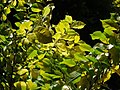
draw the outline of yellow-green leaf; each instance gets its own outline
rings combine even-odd
[[[34,12],[40,12],[41,10],[42,9],[32,7],[31,10]]]
[[[75,38],[74,43],[78,43],[80,39],[80,36],[75,36]]]
[[[18,71],[17,74],[22,75],[28,72],[28,70],[26,69],[22,69]]]
[[[38,56],[39,61],[40,60],[44,58],[45,56],[45,54],[41,54],[39,55]]]
[[[73,21],[73,24],[70,26],[75,29],[80,29],[84,28],[85,25],[86,24],[80,21]]]
[[[4,22],[7,18],[5,14],[3,12],[2,17],[2,18]]]
[[[21,86],[21,90],[26,90],[26,83],[23,81],[20,82]]]
[[[50,12],[50,7],[46,6],[43,10],[43,16],[46,17]]]
[[[79,48],[83,51],[87,51],[92,52],[93,50],[91,46],[85,43],[81,44],[80,44]]]
[[[29,89],[30,90],[36,90],[37,88],[37,84],[31,81],[31,79],[28,79],[30,80],[26,80],[28,81],[26,82]]]
[[[9,14],[11,11],[9,7],[5,7],[4,10],[5,10],[5,14]]]
[[[72,59],[63,59],[63,61],[59,64],[64,64],[70,67],[74,67],[76,64],[74,60]]]
[[[17,3],[16,0],[14,0],[12,3],[13,6],[16,6]]]
[[[15,25],[18,27],[20,27],[21,23],[19,22],[15,22]]]
[[[57,33],[52,37],[57,40],[60,39],[61,35],[60,33]]]
[[[67,23],[72,23],[72,21],[73,21],[71,16],[67,15],[65,17],[65,21],[69,22]]]
[[[90,60],[86,59],[88,58],[83,55],[80,55],[80,53],[75,53],[74,55],[75,61],[84,61],[85,62]]]
[[[28,57],[29,58],[34,58],[37,54],[37,50],[33,50]]]

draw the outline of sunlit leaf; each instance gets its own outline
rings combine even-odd
[[[46,6],[43,10],[43,16],[46,17],[50,12],[50,7]]]
[[[61,35],[60,33],[57,33],[52,37],[57,40],[60,39]]]
[[[111,71],[107,72],[103,77],[103,81],[105,82],[109,80],[111,76]]]
[[[20,27],[21,23],[19,22],[15,22],[15,25],[18,27]]]
[[[17,74],[22,75],[28,72],[28,70],[26,69],[22,69],[18,71]]]
[[[93,40],[98,39],[99,39],[104,43],[108,44],[109,42],[108,43],[109,39],[100,31],[96,31],[92,34],[90,34]]]
[[[65,21],[69,22],[67,23],[72,23],[72,21],[73,21],[71,16],[67,15],[65,17]]]
[[[4,10],[5,10],[5,14],[9,14],[11,11],[9,7],[5,7]]]
[[[20,82],[21,86],[21,90],[26,90],[26,83],[23,81]]]
[[[40,12],[41,10],[42,9],[32,7],[31,10],[34,12]]]
[[[7,18],[5,14],[3,12],[2,17],[2,18],[4,22]]]
[[[76,64],[74,60],[72,59],[63,59],[62,63],[61,61],[60,64],[64,64],[70,67],[74,67]]]
[[[13,6],[16,6],[17,3],[16,0],[14,0],[12,3]]]
[[[41,54],[39,55],[38,56],[39,61],[40,60],[44,58],[45,56],[45,54]]]
[[[78,43],[80,39],[80,36],[75,36],[75,40],[74,43]]]
[[[29,58],[34,58],[37,54],[37,50],[33,50],[28,57]]]
[[[82,42],[79,47],[82,51],[87,51],[92,52],[93,50],[91,46],[85,43],[82,44]]]
[[[37,88],[37,84],[31,81],[31,79],[28,79],[30,80],[26,80],[28,81],[26,82],[29,89],[32,90],[36,90]]]
[[[74,21],[71,27],[75,29],[80,29],[84,28],[85,25],[86,24],[80,21]]]

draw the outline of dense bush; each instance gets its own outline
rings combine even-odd
[[[0,17],[0,76],[0,90],[97,90],[105,88],[109,90],[114,88],[115,90],[120,89],[119,84],[119,79],[115,87],[109,85],[111,84],[110,80],[112,75],[120,75],[119,61],[120,59],[120,38],[119,16],[118,12],[114,13],[111,13],[111,18],[109,19],[101,20],[102,25],[104,29],[104,32],[97,30],[90,34],[92,40],[100,40],[102,43],[97,43],[93,48],[83,40],[82,41],[81,37],[78,32],[74,31],[77,29],[81,29],[82,30],[85,26],[87,22],[78,21],[68,15],[65,15],[65,18],[60,20],[58,24],[54,25],[50,23],[54,6],[55,5],[51,1],[43,0],[2,0],[0,4],[0,12],[2,13]],[[119,7],[114,3],[116,9],[117,11]],[[86,37],[86,35],[83,36]]]

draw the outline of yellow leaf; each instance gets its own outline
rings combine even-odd
[[[39,55],[38,56],[39,61],[40,60],[44,58],[45,54],[41,54]]]
[[[17,74],[22,75],[28,72],[28,70],[26,69],[22,69],[18,71]]]
[[[74,43],[78,43],[80,39],[80,36],[75,36],[75,38]]]
[[[20,82],[21,86],[21,90],[26,90],[26,83],[22,81]]]
[[[4,22],[7,18],[5,14],[2,14],[2,18]]]
[[[105,82],[110,79],[111,75],[111,71],[110,71],[106,73],[104,77],[103,75],[103,81]]]
[[[42,10],[38,8],[33,8],[32,6],[31,10],[34,12],[40,12]]]

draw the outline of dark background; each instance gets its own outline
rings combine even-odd
[[[54,8],[51,22],[53,24],[57,24],[60,20],[65,18],[65,15],[69,15],[73,17],[74,20],[78,20],[82,21],[87,25],[81,30],[76,30],[80,35],[81,39],[84,40],[84,41],[92,46],[96,44],[96,43],[100,41],[95,40],[97,41],[92,41],[90,36],[89,34],[93,33],[95,31],[102,31],[104,30],[102,26],[102,22],[101,24],[100,19],[106,19],[110,18],[110,12],[113,12],[114,10],[112,3],[112,0],[53,0],[54,6],[55,4],[55,10]]]

